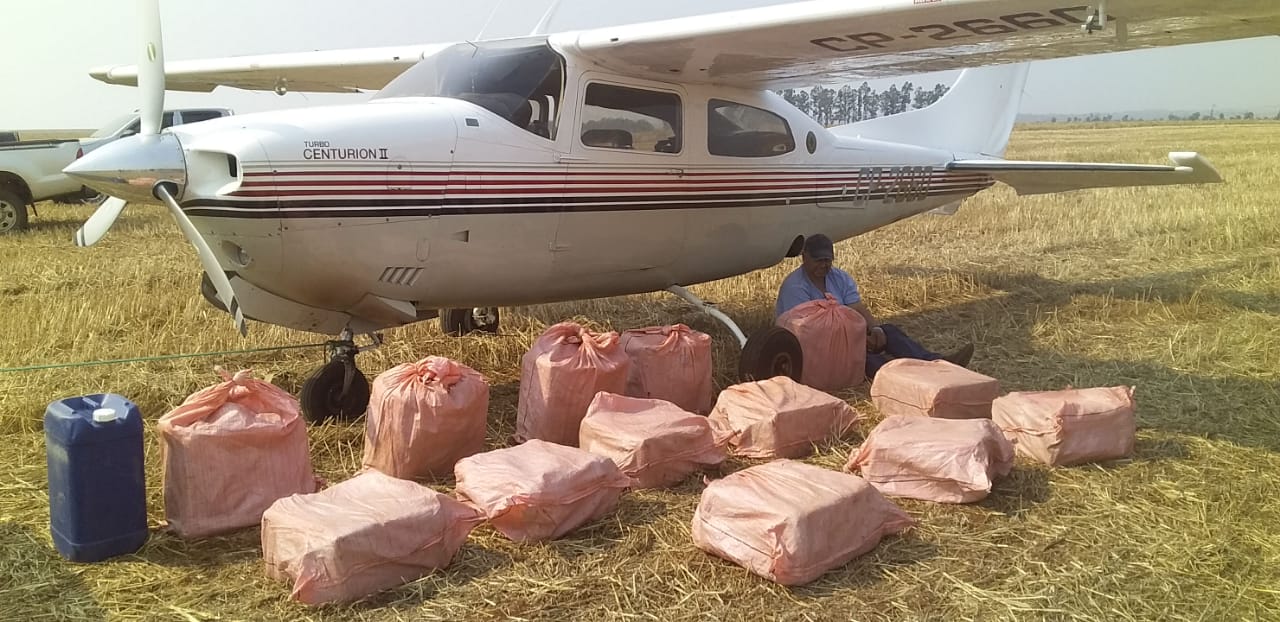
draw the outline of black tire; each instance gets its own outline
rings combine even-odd
[[[227,308],[217,296],[216,288],[213,284],[207,272],[202,272],[201,286],[200,287],[203,298],[213,307],[223,312],[228,312]]]
[[[109,197],[102,193],[85,188],[82,192],[82,196],[80,200],[80,204],[93,205],[101,205]]]
[[[300,396],[301,407],[305,418],[313,424],[317,424],[331,418],[347,421],[352,420],[366,412],[370,396],[370,385],[366,376],[357,369],[354,373],[350,387],[346,395],[342,395],[342,388],[347,364],[342,359],[335,359],[316,370],[304,383]]]
[[[442,309],[439,315],[442,332],[447,335],[460,336],[474,332],[496,333],[499,329],[500,317],[499,311],[496,307],[483,309],[487,317],[482,320],[476,318],[475,310],[470,308],[462,309]]]
[[[18,194],[6,188],[0,188],[0,234],[15,232],[25,229],[28,223],[28,203]]]
[[[756,381],[785,375],[799,383],[803,368],[803,353],[799,340],[789,331],[779,326],[772,326],[752,333],[742,351],[739,368],[739,375],[742,382]]]

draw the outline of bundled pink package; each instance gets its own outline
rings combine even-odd
[[[448,566],[472,530],[484,517],[479,511],[452,498],[410,481],[396,478],[374,471],[368,471],[318,493],[293,496],[278,500],[263,514],[261,537],[267,576],[293,582],[292,597],[308,605],[357,600],[376,592],[406,583]]]
[[[779,317],[775,324],[792,332],[801,344],[804,360],[814,362],[803,366],[801,380],[803,384],[824,391],[837,391],[863,383],[865,379],[866,353],[866,320],[862,315],[827,294],[825,299],[806,302],[794,307]]]
[[[431,356],[416,362],[398,365],[378,375],[372,386],[370,403],[366,414],[363,465],[395,477],[410,479],[438,478],[450,475],[457,460],[484,450],[490,387],[483,376],[469,367],[446,358]]]
[[[683,410],[668,401],[627,397],[602,392],[595,396],[580,427],[580,446],[583,450],[611,459],[623,473],[636,480],[635,488],[659,488],[677,483],[704,466],[719,464],[725,459],[725,450],[717,445],[707,418]]]
[[[156,430],[162,442],[165,514],[170,529],[183,538],[203,537],[259,524],[263,512],[279,498],[316,491],[316,481],[311,466],[305,422],[300,416],[299,402],[291,395],[267,382],[253,378],[251,370],[241,370],[230,376],[218,369],[225,381],[193,393],[179,406],[159,419]]]
[[[692,539],[698,548],[738,564],[760,576],[783,585],[805,584],[873,549],[885,535],[898,533],[913,525],[915,521],[860,477],[789,460],[778,460],[739,471],[707,485],[692,520]]]
[[[1008,474],[1013,466],[1014,448],[992,421],[985,419],[948,420],[912,415],[893,415],[876,426],[845,466],[846,471],[859,470],[862,477],[883,494],[946,503],[968,503],[981,500],[988,496],[995,480]]]
[[[814,443],[843,435],[858,418],[857,412],[841,399],[796,382],[785,376],[778,376],[770,379],[733,385],[722,391],[708,419],[718,443],[728,446],[733,455],[754,458],[802,457],[811,453]]]
[[[1040,392],[1013,392],[999,398],[993,403],[993,420],[1016,445],[1018,453],[1051,466],[1067,466],[1129,457],[1133,452],[1136,433],[1134,387],[1117,386],[1112,387]]]
[[[992,401],[1001,394],[998,380],[943,360],[928,361],[902,358],[889,361],[876,373],[870,392],[874,404],[885,416],[898,415],[919,415],[951,419],[990,418]]]
[[[518,441],[537,439],[576,447],[581,422],[591,401],[599,391],[624,394],[630,369],[630,360],[620,346],[618,333],[592,333],[576,323],[564,322],[549,327],[534,343],[522,360],[515,436]]]
[[[621,334],[621,345],[631,361],[626,390],[626,396],[666,400],[687,411],[702,414],[709,412],[714,398],[712,371],[712,344],[710,336],[681,324],[628,330]]]
[[[495,528],[513,540],[523,542],[555,539],[613,510],[622,494],[633,483],[610,459],[573,447],[533,439],[521,445],[477,454],[460,460],[455,467],[457,497],[481,509]]]

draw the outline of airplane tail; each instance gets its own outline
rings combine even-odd
[[[1019,64],[965,69],[952,87],[937,101],[928,107],[830,128],[835,134],[917,145],[952,151],[959,157],[1002,157],[1006,149],[1020,103],[1030,64]]]

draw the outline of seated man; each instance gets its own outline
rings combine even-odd
[[[943,359],[961,366],[968,365],[974,350],[973,345],[969,344],[949,355],[944,356],[931,352],[913,340],[895,325],[878,323],[863,302],[856,283],[848,273],[832,266],[834,252],[832,240],[823,234],[816,234],[806,239],[801,253],[802,265],[786,277],[780,288],[775,307],[775,318],[803,302],[823,299],[828,292],[837,300],[855,310],[865,318],[868,327],[867,342],[866,376],[869,380],[890,358],[912,358],[926,360]]]

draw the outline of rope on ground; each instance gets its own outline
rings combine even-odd
[[[326,343],[317,343],[238,350],[182,354],[161,355],[120,359],[49,364],[7,368],[0,368],[0,373],[10,373],[36,371],[54,369],[70,368],[145,362],[175,359],[268,352],[318,347],[326,347]]]

